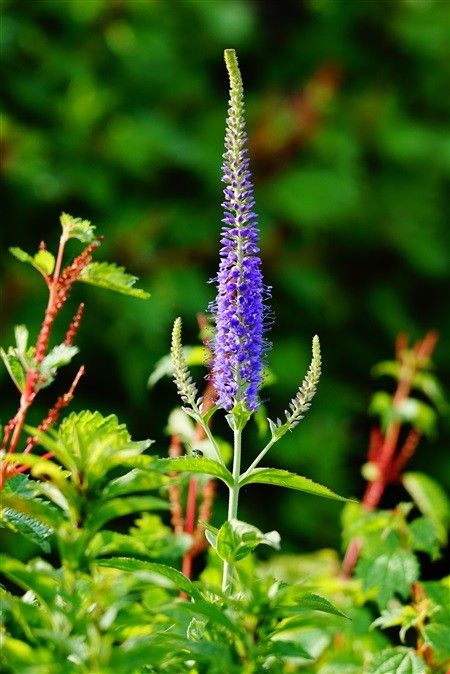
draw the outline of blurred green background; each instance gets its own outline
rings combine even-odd
[[[310,415],[274,451],[272,463],[303,473],[345,494],[361,495],[360,465],[364,462],[369,428],[367,405],[377,384],[370,378],[371,365],[392,355],[395,335],[404,330],[415,340],[434,327],[442,334],[434,359],[441,378],[448,381],[450,369],[449,331],[450,241],[446,195],[450,170],[449,98],[450,56],[449,46],[450,4],[445,0],[284,0],[283,4],[237,0],[59,0],[7,1],[2,2],[2,48],[4,103],[1,128],[3,189],[1,344],[11,344],[14,323],[24,322],[37,334],[47,293],[33,272],[7,255],[7,246],[18,245],[33,253],[42,238],[52,247],[57,242],[60,211],[92,220],[106,240],[97,258],[117,261],[139,276],[152,300],[143,302],[81,285],[75,289],[66,320],[82,297],[88,305],[78,341],[87,370],[73,408],[97,407],[103,412],[116,412],[137,438],[153,437],[160,455],[168,448],[163,431],[169,411],[178,403],[174,387],[168,379],[148,393],[145,382],[158,359],[167,352],[172,321],[180,314],[184,319],[186,344],[197,341],[196,313],[205,310],[215,291],[206,281],[216,272],[221,211],[220,169],[227,95],[223,48],[237,49],[247,91],[248,118],[266,281],[273,289],[270,367],[278,378],[267,394],[271,416],[280,415],[308,366],[312,334],[320,334],[324,356],[324,375]],[[258,487],[242,497],[242,514],[262,526],[281,530],[287,550],[337,544],[339,509],[334,502]],[[441,421],[439,437],[422,443],[412,466],[429,472],[450,487],[449,419]],[[37,405],[29,420],[38,422],[53,399],[64,390],[74,372],[65,372]],[[3,369],[0,376],[2,421],[14,414],[16,399]],[[255,433],[245,450],[249,462],[258,448]]]

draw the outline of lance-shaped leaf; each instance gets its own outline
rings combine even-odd
[[[250,474],[244,475],[240,482],[240,487],[250,484],[271,484],[277,486],[289,488],[327,498],[343,501],[347,501],[351,500],[339,495],[328,488],[307,478],[285,470],[272,468],[263,468],[254,468]]]
[[[47,525],[31,516],[18,511],[12,508],[6,507],[2,507],[0,514],[0,528],[4,527],[20,534],[30,541],[36,544],[46,552],[50,552],[50,546],[47,539],[53,534],[53,529]]]
[[[185,472],[206,474],[219,479],[229,486],[233,485],[233,477],[229,470],[223,465],[214,460],[203,457],[181,456],[183,457],[158,459],[154,464],[154,468],[166,472]]]
[[[150,297],[149,293],[141,289],[133,288],[138,278],[126,272],[124,267],[118,266],[114,263],[102,262],[92,262],[83,269],[77,280],[96,286],[105,288],[123,294],[142,299],[146,299]]]
[[[169,479],[162,475],[158,472],[149,470],[144,470],[136,468],[123,475],[110,481],[102,490],[102,498],[107,499],[115,497],[153,489],[160,487]]]
[[[159,576],[169,581],[169,585],[177,589],[185,592],[193,597],[200,597],[201,595],[192,582],[185,575],[173,568],[162,564],[131,558],[119,557],[95,561],[96,566],[108,567],[132,573],[139,577],[140,574],[151,576]]]
[[[4,575],[26,591],[30,590],[43,600],[48,606],[52,605],[60,585],[60,579],[57,573],[46,564],[39,560],[31,562],[27,565],[20,561],[6,555],[0,553],[0,567]],[[35,567],[39,565],[39,570]]]
[[[107,522],[113,519],[134,513],[150,510],[165,510],[169,509],[169,505],[167,501],[153,496],[132,496],[113,499],[103,503],[95,504],[90,510],[85,525],[86,529],[92,534],[99,530]]]

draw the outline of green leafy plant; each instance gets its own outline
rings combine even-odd
[[[266,362],[267,290],[262,279],[252,187],[245,144],[242,80],[234,50],[226,50],[225,59],[231,82],[223,171],[225,213],[216,300],[209,308],[216,321],[212,331],[205,317],[198,318],[203,346],[182,348],[181,319],[174,321],[170,358],[160,360],[149,380],[153,386],[164,373],[173,376],[184,406],[169,415],[170,455],[148,453],[152,441],[135,441],[116,416],[88,410],[71,413],[59,422],[60,411],[70,403],[84,368],[79,369],[67,393],[61,396],[38,427],[27,425],[27,414],[37,395],[78,352],[73,343],[84,308],[79,306],[61,344],[50,347],[54,324],[75,282],[85,282],[141,299],[148,295],[134,287],[136,279],[114,264],[92,261],[91,255],[100,243],[90,222],[62,214],[59,250],[53,256],[43,243],[34,256],[14,247],[12,255],[40,272],[49,290],[48,303],[35,345],[30,347],[28,330],[22,325],[15,329],[15,345],[1,352],[6,369],[20,393],[19,411],[5,426],[2,439],[1,522],[12,540],[11,551],[1,555],[1,662],[7,674],[145,674],[285,673],[326,674],[446,674],[450,661],[449,578],[433,579],[420,575],[424,557],[437,562],[446,543],[450,508],[442,488],[424,473],[404,470],[423,434],[433,434],[446,401],[429,361],[437,338],[432,332],[410,349],[404,337],[398,340],[396,361],[379,364],[374,373],[396,377],[397,389],[393,396],[382,391],[375,394],[369,412],[377,418],[363,474],[369,482],[361,503],[341,496],[309,478],[284,469],[260,465],[275,445],[299,424],[311,404],[320,378],[321,356],[318,337],[313,337],[311,365],[281,419],[268,417],[259,393],[268,382]],[[253,484],[273,485],[343,502],[343,544],[347,550],[342,563],[337,552],[328,550],[306,555],[279,554],[282,536],[239,519],[240,490]],[[228,491],[227,518],[218,523],[212,509],[217,481]],[[400,485],[413,502],[401,499],[393,509],[377,509],[386,490]],[[244,434],[252,418],[264,443],[254,458]],[[210,375],[201,396],[188,366],[204,362]],[[66,243],[72,238],[86,246],[68,265],[63,264]],[[214,430],[222,410],[233,440],[226,443]],[[206,550],[204,567],[198,576],[192,561]],[[260,561],[254,552],[263,544],[271,551],[266,561]],[[29,546],[20,552],[20,541]]]

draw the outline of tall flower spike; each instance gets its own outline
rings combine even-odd
[[[179,394],[183,401],[191,405],[192,409],[197,407],[198,391],[191,377],[184,357],[181,338],[181,332],[182,322],[179,316],[174,323],[172,334],[171,350],[171,354],[174,378]]]
[[[286,411],[286,423],[289,429],[294,428],[303,417],[305,412],[309,409],[312,400],[316,392],[321,372],[321,355],[319,338],[315,334],[312,344],[312,359],[307,373],[296,395],[289,404],[290,411]]]
[[[263,336],[264,328],[264,298],[268,291],[263,284],[256,213],[253,212],[254,202],[245,131],[243,86],[235,50],[225,50],[225,59],[230,81],[230,95],[226,130],[222,180],[225,184],[223,205],[224,211],[219,270],[215,281],[217,285],[217,298],[210,308],[216,319],[216,331],[213,343],[213,357],[212,378],[217,394],[217,404],[229,412],[236,403],[243,403],[251,412],[258,407],[258,390],[262,380],[264,351],[266,346]]]

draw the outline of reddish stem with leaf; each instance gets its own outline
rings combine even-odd
[[[182,571],[189,579],[192,575],[193,560],[208,546],[204,534],[204,529],[200,521],[209,522],[215,493],[215,480],[208,480],[203,487],[200,503],[198,505],[198,480],[193,474],[189,479],[187,492],[185,518],[181,505],[181,491],[178,484],[171,485],[168,490],[172,516],[171,520],[175,533],[188,533],[192,539],[192,546],[183,554]],[[216,394],[212,383],[208,382],[204,392],[202,408],[204,413],[214,406]],[[202,314],[198,314],[197,319],[205,348],[209,348],[206,335],[208,326],[206,317]],[[180,456],[182,452],[180,440],[175,434],[171,440],[169,451],[171,457]],[[195,430],[195,437],[198,442],[205,440],[206,435],[202,426],[197,422]]]
[[[368,461],[371,466],[376,477],[367,484],[362,501],[363,506],[368,510],[374,510],[378,505],[388,484],[398,482],[401,478],[401,474],[408,460],[413,456],[421,437],[421,432],[414,428],[410,430],[404,442],[399,443],[402,427],[402,421],[395,419],[388,424],[384,434],[378,426],[372,430],[368,453]],[[430,359],[439,337],[435,331],[429,331],[422,340],[418,341],[410,351],[407,347],[408,339],[404,334],[398,336],[396,344],[396,358],[399,368],[398,384],[392,400],[392,407],[394,411],[408,398],[413,387],[416,374],[423,364]],[[349,545],[345,555],[342,567],[342,576],[350,577],[357,562],[361,551],[361,542],[357,539],[353,539]]]
[[[16,453],[23,429],[28,411],[34,401],[42,383],[39,367],[47,354],[52,331],[56,318],[67,300],[74,282],[78,279],[82,271],[92,261],[91,252],[100,245],[101,239],[97,239],[92,242],[63,270],[62,265],[65,246],[67,239],[64,231],[60,238],[53,274],[47,274],[41,269],[42,274],[49,290],[49,296],[43,322],[36,341],[34,356],[36,367],[27,370],[24,388],[17,413],[5,426],[3,436],[2,449],[7,456]],[[84,367],[81,367],[67,393],[59,397],[39,427],[40,430],[47,430],[58,418],[61,410],[71,402],[75,388],[84,373]],[[0,470],[0,489],[2,489],[7,478],[15,474],[27,470],[28,466],[15,466],[13,462],[4,460]],[[68,346],[72,344],[79,327],[84,308],[81,303],[73,319],[65,336],[64,344]],[[29,437],[24,452],[30,452],[37,440]],[[45,242],[41,242],[39,251],[46,250]]]

